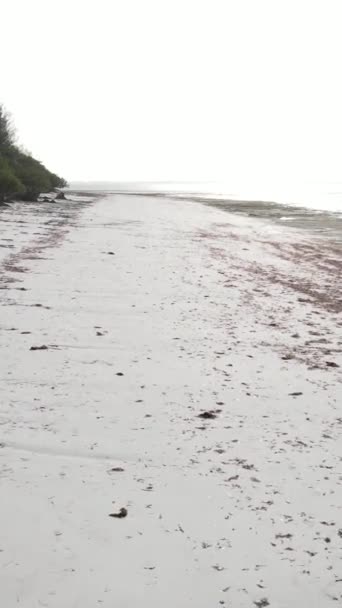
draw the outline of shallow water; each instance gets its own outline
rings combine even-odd
[[[201,199],[201,202],[218,208],[225,211],[272,221],[281,224],[285,224],[289,227],[298,228],[308,230],[318,235],[325,235],[329,237],[342,242],[342,214],[325,211],[318,211],[303,207],[298,207],[276,203],[257,201],[246,201]]]
[[[233,180],[229,182],[93,182],[72,184],[72,188],[78,190],[95,190],[104,192],[141,193],[151,194],[156,193],[195,197],[201,196],[221,201],[264,201],[270,203],[274,202],[287,206],[301,207],[338,213],[342,215],[342,183],[336,182],[307,182],[303,181],[294,183],[288,182],[284,183],[268,181],[267,183],[252,183],[247,176],[243,183],[238,183]]]

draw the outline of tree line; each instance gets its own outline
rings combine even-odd
[[[49,192],[57,188],[61,188],[67,186],[67,182],[62,178],[51,172],[39,161],[34,158],[29,154],[20,149],[15,142],[15,132],[9,115],[0,103],[0,202],[10,199],[16,199],[32,201],[36,199],[43,192]]]

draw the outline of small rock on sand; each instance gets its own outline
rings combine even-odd
[[[109,517],[116,518],[124,518],[127,516],[128,512],[126,508],[122,507],[119,511],[118,513],[113,513],[109,514]]]
[[[48,346],[44,345],[40,345],[42,346],[32,346],[30,347],[30,351],[44,350],[48,350]]]

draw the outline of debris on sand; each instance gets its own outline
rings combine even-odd
[[[289,396],[299,396],[303,395],[303,393],[299,391],[295,392],[289,393]]]
[[[288,533],[285,534],[279,533],[275,535],[275,538],[278,539],[288,539],[288,540],[292,538],[293,536],[292,534]]]
[[[110,255],[114,255],[116,254],[112,251],[108,251],[107,254]]]
[[[47,310],[50,310],[50,307],[48,306],[46,306],[40,303],[37,303],[29,305],[33,307],[43,308]]]
[[[44,345],[40,345],[42,346],[32,346],[30,347],[30,351],[47,350],[48,350],[48,346]]]
[[[120,372],[117,372],[116,375],[120,377],[124,376],[124,373]]]
[[[203,419],[213,419],[217,418],[217,415],[223,410],[217,409],[215,410],[208,410],[198,414],[198,418],[199,417]]]
[[[120,467],[114,467],[110,469],[110,472],[124,472],[124,468]]]
[[[202,413],[197,416],[201,418],[204,419],[214,419],[218,416],[212,411],[206,411]]]
[[[109,517],[116,518],[120,518],[118,519],[124,518],[127,516],[128,512],[126,508],[122,507],[119,511],[118,513],[113,513],[109,514]]]
[[[235,458],[230,461],[237,465],[241,466],[243,469],[248,470],[255,470],[255,465],[253,464],[248,463],[246,459],[239,458]]]
[[[270,605],[270,604],[267,598],[263,598],[258,601],[254,601],[255,606],[257,606],[257,608],[265,608]]]
[[[326,361],[326,365],[327,367],[338,368],[339,366],[336,362],[328,361]]]
[[[239,475],[235,475],[233,476],[232,476],[225,480],[227,482],[235,481],[239,479]]]
[[[209,547],[213,546],[208,543],[203,541],[201,544],[202,548],[204,549],[211,548]]]

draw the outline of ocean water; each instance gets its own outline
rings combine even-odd
[[[101,182],[76,183],[70,185],[72,189],[79,190],[111,193],[140,194],[146,194],[169,197],[179,202],[183,200],[190,200],[217,207],[223,211],[255,218],[291,228],[303,229],[310,232],[311,236],[323,236],[342,243],[342,183],[328,183],[266,184],[250,184],[247,179],[245,184],[202,182]]]
[[[274,183],[270,182],[266,184],[250,183],[247,177],[245,183],[223,182],[111,182],[75,182],[70,185],[71,189],[84,190],[91,190],[111,192],[139,192],[169,194],[174,197],[187,197],[221,201],[240,201],[276,203],[288,206],[302,207],[318,211],[332,212],[342,215],[342,182],[322,182]]]

